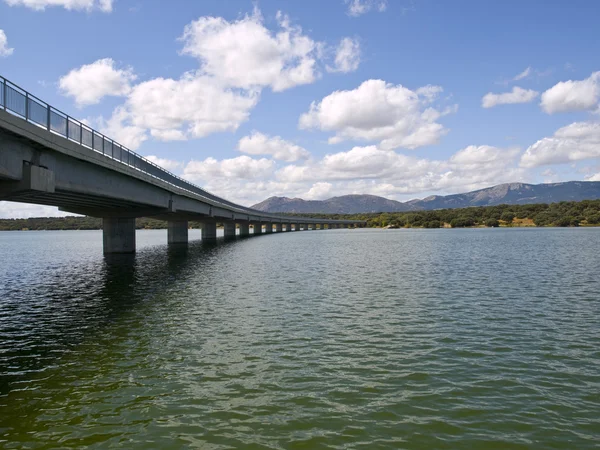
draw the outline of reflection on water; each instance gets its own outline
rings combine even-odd
[[[0,441],[5,448],[80,448],[85,446],[139,448],[238,448],[252,445],[265,448],[594,448],[598,439],[597,418],[600,414],[600,283],[598,279],[600,230],[540,230],[341,230],[287,234],[167,247],[164,231],[138,232],[138,254],[103,257],[99,232],[52,232],[0,233]]]

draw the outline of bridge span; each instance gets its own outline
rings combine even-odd
[[[249,236],[251,226],[255,235],[274,232],[308,230],[364,226],[364,221],[332,220],[271,214],[245,207],[219,197],[169,172],[81,122],[60,111],[0,76],[0,200],[56,206],[63,211],[103,218],[103,247],[105,253],[135,253],[135,217],[151,217],[168,221],[168,243],[173,244],[188,243],[188,222],[192,220],[202,222],[202,240],[217,239],[217,223],[223,224],[225,237],[234,237],[239,227],[239,236]]]

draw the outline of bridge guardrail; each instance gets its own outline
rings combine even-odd
[[[262,211],[256,210],[239,205],[217,196],[194,184],[166,170],[149,160],[111,139],[87,125],[43,101],[0,75],[0,108],[50,132],[61,136],[86,148],[181,189],[203,197],[226,207],[235,209],[240,212],[275,217]]]

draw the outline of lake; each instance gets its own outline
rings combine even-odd
[[[186,247],[166,247],[167,231],[138,231],[137,255],[103,257],[100,231],[0,232],[0,448],[89,448],[331,449],[592,449],[600,444],[600,228],[546,229],[333,230],[275,234],[212,244],[196,240]],[[201,237],[198,230],[189,231],[191,240]]]

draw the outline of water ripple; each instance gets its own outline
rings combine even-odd
[[[600,229],[499,230],[343,230],[275,235],[214,244],[195,241],[187,248],[167,248],[165,232],[140,232],[137,256],[102,258],[99,232],[56,232],[0,233],[0,319],[0,446],[7,448],[194,448],[469,449],[598,448],[600,407],[600,286]]]

